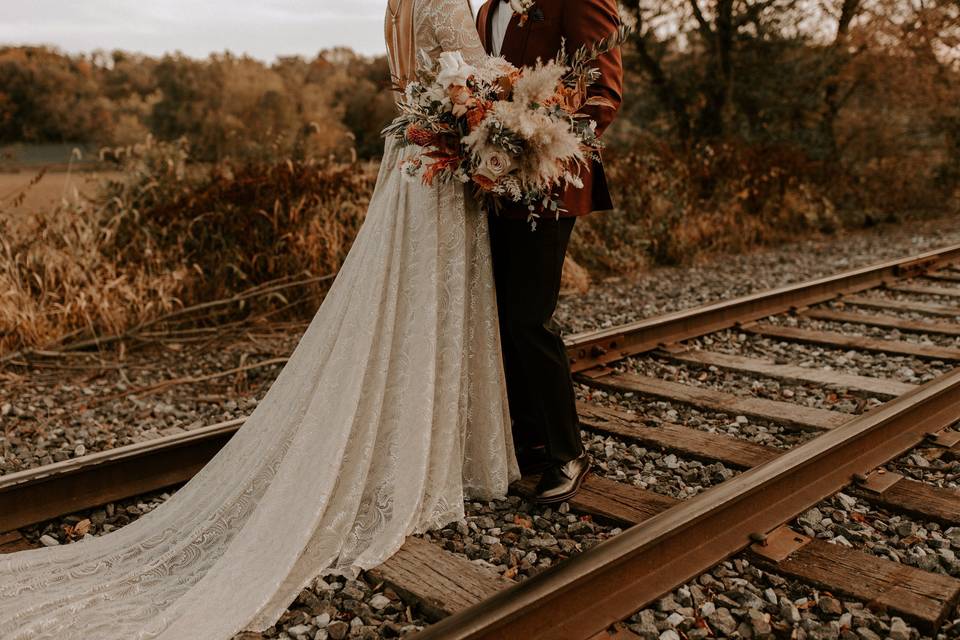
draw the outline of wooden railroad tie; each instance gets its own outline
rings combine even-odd
[[[762,566],[782,574],[794,577],[832,592],[865,601],[870,608],[893,611],[915,623],[926,632],[933,632],[941,626],[960,601],[960,580],[949,576],[933,573],[881,558],[840,545],[805,536],[785,526],[777,529],[766,536],[766,541],[751,545],[750,549],[753,559]]]
[[[905,293],[934,296],[952,298],[960,298],[960,288],[942,287],[935,287],[918,285],[900,284],[893,284],[886,287],[890,291]]]
[[[801,313],[804,317],[828,321],[851,323],[886,328],[891,328],[911,332],[953,336],[960,336],[960,324],[943,322],[920,322],[887,315],[877,315],[853,313],[826,309],[815,309]]]
[[[789,364],[778,364],[767,360],[717,352],[707,351],[676,345],[656,351],[657,355],[682,363],[702,367],[714,366],[720,369],[775,378],[788,382],[799,383],[812,383],[832,387],[859,391],[889,398],[896,397],[915,389],[916,385],[885,379],[847,374],[837,371],[805,367]]]
[[[629,373],[611,372],[601,377],[579,377],[585,384],[616,392],[633,392],[735,415],[740,415],[772,421],[789,428],[800,429],[829,430],[840,426],[855,417],[844,413],[802,406],[792,403],[741,396],[712,389],[665,381],[656,378]]]
[[[960,361],[960,349],[918,344],[906,341],[890,340],[848,335],[836,332],[819,331],[768,324],[762,324],[744,329],[748,333],[760,336],[804,343],[822,345],[831,347],[914,356],[920,358],[950,361]]]
[[[908,301],[857,295],[850,295],[840,298],[845,304],[884,310],[896,310],[923,313],[929,315],[956,318],[960,317],[960,307],[929,303],[916,303]]]

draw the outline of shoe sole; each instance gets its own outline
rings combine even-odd
[[[534,498],[537,504],[553,504],[568,500],[577,494],[586,478],[592,472],[592,462],[580,477],[575,486],[571,491],[565,494],[547,499]]]

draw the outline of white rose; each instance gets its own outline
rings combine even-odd
[[[509,4],[514,12],[514,13],[521,14],[525,13],[526,9],[522,0],[510,0]]]
[[[440,70],[436,80],[446,89],[453,85],[465,86],[468,78],[477,72],[476,68],[466,63],[460,51],[455,51],[451,52],[443,52],[439,58]]]
[[[510,172],[514,167],[514,161],[508,154],[500,150],[495,149],[481,153],[479,166],[477,170],[477,174],[495,182]]]

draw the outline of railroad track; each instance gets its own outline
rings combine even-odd
[[[419,606],[434,623],[417,636],[427,639],[526,638],[594,640],[637,637],[617,624],[671,590],[732,555],[747,550],[756,561],[779,572],[888,609],[933,633],[955,609],[960,598],[960,581],[803,536],[783,525],[818,502],[843,490],[886,508],[949,524],[960,524],[960,492],[923,483],[884,469],[885,464],[921,446],[935,457],[960,457],[960,433],[951,429],[960,419],[960,368],[919,385],[698,348],[698,340],[733,329],[746,335],[841,350],[907,356],[945,364],[960,362],[960,350],[950,341],[960,333],[960,245],[805,283],[569,338],[568,349],[576,379],[591,387],[751,418],[817,436],[786,450],[588,403],[579,406],[585,430],[742,470],[737,476],[690,499],[682,501],[594,474],[570,505],[573,511],[630,527],[624,533],[517,584],[422,539],[411,539],[401,552],[370,574]],[[17,529],[62,515],[181,483],[193,476],[243,423],[241,419],[0,477],[0,533],[0,551],[22,548],[25,544]],[[619,365],[639,357],[654,357],[683,365],[767,379],[843,388],[885,399],[884,403],[858,415],[643,376]],[[896,339],[820,329],[846,324],[900,332]],[[528,494],[533,486],[526,478],[515,489]]]

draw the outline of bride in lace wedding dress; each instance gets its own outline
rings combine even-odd
[[[0,639],[36,640],[45,638],[203,640],[227,639],[241,630],[261,631],[271,626],[313,577],[333,573],[351,575],[380,564],[400,548],[406,536],[464,518],[464,498],[488,499],[506,494],[508,484],[519,476],[511,438],[502,369],[487,220],[462,186],[450,184],[428,187],[405,180],[395,167],[410,152],[387,140],[380,174],[365,221],[332,287],[281,373],[250,417],[221,452],[166,503],[127,526],[103,536],[67,545],[0,556]],[[391,0],[385,20],[391,70],[400,83],[412,79],[418,50],[436,57],[443,51],[459,50],[473,63],[485,56],[466,0]]]

